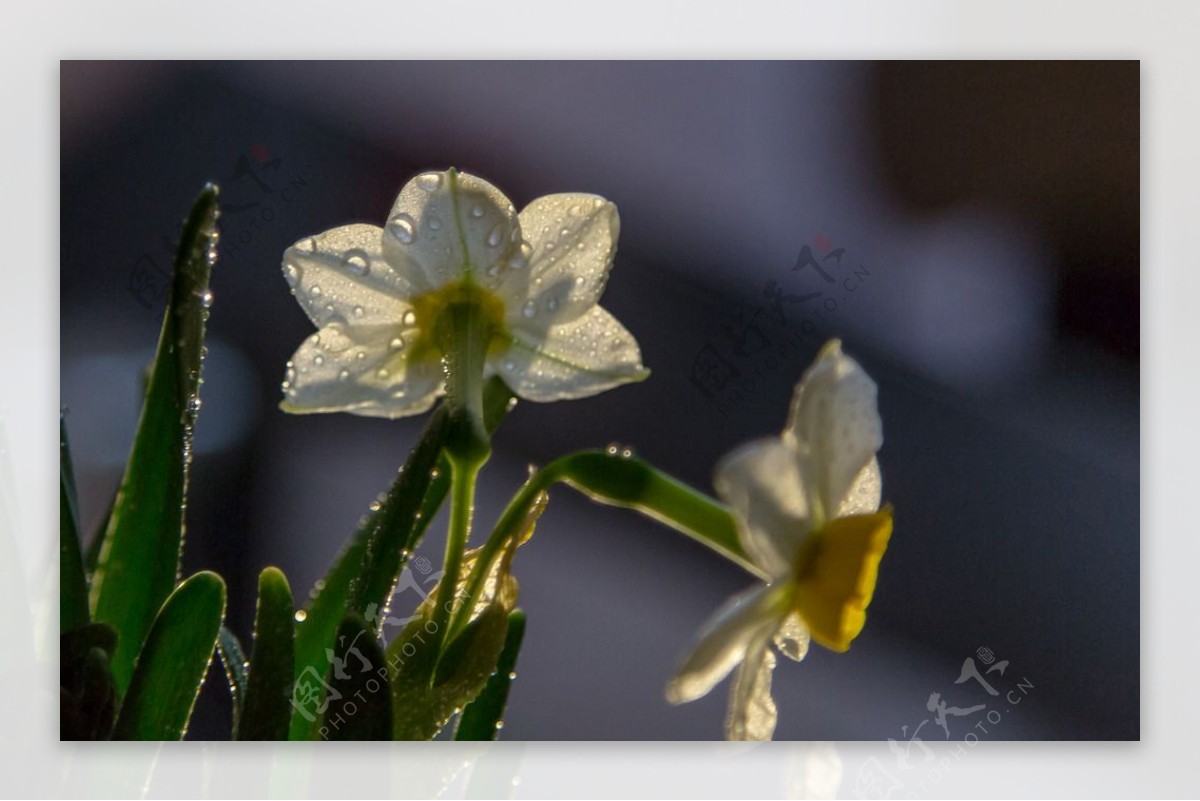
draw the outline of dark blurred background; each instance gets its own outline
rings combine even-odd
[[[1139,737],[1139,66],[1137,62],[671,63],[63,63],[61,69],[61,391],[73,440],[85,521],[97,524],[119,479],[137,418],[139,373],[153,352],[178,223],[204,181],[219,182],[225,207],[188,524],[185,570],[216,569],[231,582],[230,626],[249,640],[258,570],[280,564],[299,597],[320,577],[376,494],[388,485],[422,424],[331,415],[291,417],[276,409],[285,361],[311,329],[278,272],[282,249],[300,237],[354,221],[381,224],[399,187],[416,171],[453,165],[493,180],[519,207],[543,193],[587,190],[611,198],[622,211],[621,247],[603,303],[639,338],[652,379],[581,402],[519,406],[502,428],[481,485],[478,525],[488,526],[531,464],[614,440],[706,491],[713,463],[736,444],[780,429],[794,383],[826,337],[839,336],[880,384],[885,498],[896,507],[896,527],[865,633],[845,656],[821,651],[776,670],[780,739],[963,739],[1130,739]],[[662,688],[703,621],[749,578],[699,546],[632,513],[593,505],[563,487],[516,564],[529,625],[504,732],[509,739],[719,739],[727,685],[695,705],[668,707]],[[227,692],[215,675],[206,686],[191,737],[222,737],[228,726]],[[989,709],[948,719],[943,733],[926,704],[933,692],[952,707]],[[970,658],[998,696],[961,673]],[[420,552],[440,564],[438,525]],[[395,599],[400,610],[420,600],[411,589]]]

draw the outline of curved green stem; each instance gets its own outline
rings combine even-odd
[[[734,519],[728,508],[706,495],[659,471],[640,459],[610,451],[579,451],[560,458],[534,473],[506,507],[487,542],[482,546],[464,590],[463,601],[453,622],[452,633],[460,630],[469,621],[469,612],[476,604],[493,561],[512,538],[518,536],[539,496],[556,483],[563,482],[599,502],[638,511],[685,534],[759,577],[765,577],[740,544]]]

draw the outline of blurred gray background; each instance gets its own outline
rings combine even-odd
[[[311,328],[278,272],[282,249],[300,237],[354,221],[381,224],[398,188],[416,171],[453,165],[493,180],[519,207],[543,193],[587,190],[613,199],[623,216],[619,253],[603,303],[639,338],[652,379],[581,402],[519,405],[499,433],[482,482],[477,524],[485,528],[534,465],[574,449],[618,442],[705,491],[716,459],[739,443],[780,429],[794,383],[826,337],[837,335],[880,383],[885,498],[896,507],[896,526],[864,634],[844,656],[819,650],[776,671],[780,739],[957,739],[1136,739],[1139,734],[1139,66],[1137,62],[671,63],[62,63],[61,73],[61,380],[86,523],[96,526],[118,481],[137,419],[139,372],[152,355],[178,223],[204,181],[221,183],[225,209],[187,533],[186,571],[214,568],[231,582],[230,626],[249,641],[257,571],[279,564],[299,597],[320,577],[376,494],[391,482],[422,422],[282,414],[276,407],[284,363]],[[663,701],[664,684],[706,617],[750,579],[701,547],[630,512],[596,506],[562,487],[516,565],[529,625],[506,721],[506,739],[719,739],[727,689],[676,709]],[[207,683],[190,737],[219,739],[228,728],[228,695],[217,675]],[[927,704],[933,692],[952,707],[988,706],[937,725]],[[955,683],[970,658],[999,696],[972,680]],[[420,552],[440,563],[438,524]],[[421,599],[410,589],[396,598],[398,610]]]

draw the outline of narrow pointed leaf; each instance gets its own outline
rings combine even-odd
[[[525,613],[518,609],[509,614],[507,631],[503,649],[497,662],[495,671],[478,697],[467,706],[460,717],[455,736],[455,740],[484,741],[495,740],[503,724],[503,716],[512,682],[515,677],[515,667],[525,629]]]
[[[334,655],[327,680],[329,687],[329,704],[319,734],[322,739],[344,741],[391,740],[392,712],[386,657],[374,629],[356,614],[350,613],[339,627]]]
[[[324,676],[329,664],[325,651],[332,648],[337,630],[346,611],[354,611],[378,629],[399,576],[449,490],[449,474],[442,451],[447,430],[447,410],[442,404],[431,416],[420,439],[383,501],[344,547],[296,627],[295,666],[297,682],[304,674]],[[484,389],[484,419],[489,431],[494,431],[511,408],[512,394],[501,379],[493,378]],[[291,720],[289,739],[311,739],[317,736],[319,717],[311,709],[296,707]],[[322,705],[324,689],[312,700],[314,709]]]
[[[65,632],[89,623],[88,590],[79,535],[79,516],[77,496],[64,418],[60,414],[60,632]]]
[[[211,301],[209,283],[217,213],[217,189],[210,185],[200,194],[183,227],[174,266],[172,284],[155,357],[133,446],[104,538],[93,581],[92,596],[95,619],[114,625],[120,637],[112,663],[113,676],[122,692],[130,683],[135,657],[163,602],[171,593],[178,579],[192,433],[196,418],[206,319]]]
[[[225,608],[225,584],[215,573],[205,571],[196,574],[181,583],[166,601],[156,618],[143,646],[117,721],[113,739],[138,740],[178,740],[183,738],[197,696],[213,655]]]
[[[247,682],[247,664],[241,644],[236,635],[222,624],[218,634],[217,649],[230,689],[232,712],[232,723],[233,739],[236,739]]]
[[[102,518],[95,527],[85,546],[84,555],[84,565],[87,575],[91,576],[96,570],[105,539],[105,534],[114,509],[119,492],[119,490],[113,492]]]
[[[290,586],[281,570],[270,566],[260,573],[253,651],[249,667],[245,694],[235,740],[286,740],[292,709],[291,703],[294,672],[294,607]]]

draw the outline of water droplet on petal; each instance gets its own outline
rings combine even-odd
[[[526,318],[533,318],[537,312],[537,307],[535,301],[529,300],[522,306],[522,315]]]
[[[355,306],[353,310],[354,316],[360,318],[365,315],[365,309],[361,306]]]
[[[295,610],[294,618],[296,622],[303,622],[307,619],[307,614],[306,610],[302,609]]]
[[[489,233],[486,240],[488,247],[498,247],[503,240],[504,236],[504,223],[498,223]]]
[[[441,186],[442,180],[442,174],[435,172],[421,174],[416,180],[419,187],[426,191],[432,192],[437,190]]]
[[[406,326],[413,326],[416,322],[416,317],[415,312],[411,309],[405,311],[402,317],[402,323]]]
[[[546,306],[549,312],[553,312],[557,310],[560,304],[560,300],[556,297],[552,297],[547,300]]]
[[[391,339],[389,343],[390,349],[397,351],[402,350],[405,346],[405,341],[402,337],[398,336]]]
[[[376,372],[376,377],[381,380],[387,380],[390,376],[390,371],[386,368],[381,368]]]
[[[341,369],[338,376],[339,380],[344,382],[349,380],[350,376],[350,372],[346,369]]]
[[[402,213],[393,218],[389,223],[388,228],[391,235],[402,244],[410,244],[414,241],[416,234],[414,222],[410,215]]]
[[[485,213],[483,207],[479,204],[472,205],[471,212],[470,212],[472,217],[479,218],[483,217]]]
[[[430,214],[426,219],[426,223],[429,228],[434,231],[439,230],[442,226],[442,222],[440,218],[432,214]]]
[[[311,297],[316,298],[320,296],[322,291],[319,285],[314,285],[309,289],[309,293]]]
[[[211,308],[214,298],[213,293],[208,289],[204,289],[199,295],[199,299],[202,307],[206,309]]]
[[[365,351],[360,351],[356,353],[356,359],[360,361],[364,360],[366,357]]]
[[[325,360],[323,356],[317,353],[313,360],[314,365],[318,366],[318,367],[323,365]]]
[[[343,267],[348,271],[357,276],[366,276],[369,272],[370,268],[369,255],[364,251],[360,249],[354,249],[347,252],[343,259]]]
[[[518,269],[529,264],[529,259],[533,254],[533,246],[528,242],[521,242],[521,246],[514,258],[509,261],[509,266]]]
[[[298,267],[290,262],[283,265],[283,273],[286,281],[290,287],[294,288],[299,284],[300,278],[300,272]]]

